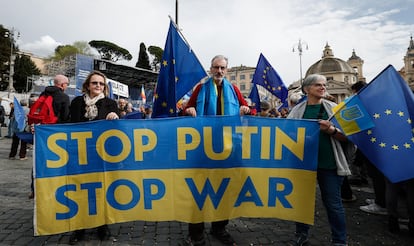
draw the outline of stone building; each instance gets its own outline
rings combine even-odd
[[[414,42],[412,37],[411,35],[409,45],[407,49],[406,55],[404,57],[404,67],[399,71],[401,75],[405,80],[413,91],[414,91]]]
[[[327,93],[335,98],[336,102],[339,103],[352,94],[350,86],[360,80],[365,81],[365,77],[363,75],[363,64],[364,62],[356,53],[354,49],[351,56],[346,63],[344,60],[335,57],[333,51],[327,42],[324,48],[322,58],[308,68],[305,78],[306,77],[311,74],[315,74],[315,73],[323,75],[327,78]],[[300,80],[288,86],[290,91],[298,91],[300,88]]]

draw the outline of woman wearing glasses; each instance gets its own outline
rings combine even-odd
[[[70,106],[71,122],[82,122],[94,120],[98,120],[105,119],[110,120],[115,119],[119,119],[119,110],[116,101],[107,97],[109,93],[109,88],[106,82],[106,76],[102,73],[98,71],[92,71],[88,76],[82,86],[83,95],[74,98]]]
[[[106,82],[106,76],[102,73],[98,71],[93,71],[88,76],[83,84],[82,89],[83,95],[75,97],[72,101],[70,106],[71,122],[82,122],[105,119],[110,120],[119,119],[119,110],[116,101],[107,97],[109,93],[109,88]],[[97,234],[100,240],[106,240],[110,235],[107,225],[102,225],[97,228]],[[75,230],[70,239],[70,244],[74,244],[84,238],[85,230]]]

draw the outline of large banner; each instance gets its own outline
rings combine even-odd
[[[138,220],[151,221],[162,221],[205,222],[243,217],[258,217],[277,218],[313,224],[314,214],[319,125],[316,121],[234,116],[217,116],[213,117],[187,117],[145,120],[126,120],[100,121],[75,124],[47,125],[35,126],[35,235],[48,235],[107,224]]]

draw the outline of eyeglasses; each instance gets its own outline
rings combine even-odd
[[[312,85],[312,86],[319,87],[324,87],[328,86],[324,83],[315,83],[313,84]]]
[[[224,70],[228,67],[222,66],[213,66],[212,68],[216,69],[217,70],[222,69],[220,70]]]
[[[90,84],[95,85],[95,86],[99,84],[101,86],[105,86],[105,83],[103,82],[94,81],[90,82]]]

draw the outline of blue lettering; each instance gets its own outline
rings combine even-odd
[[[166,189],[164,184],[161,180],[157,179],[144,179],[143,182],[144,202],[144,208],[147,209],[152,209],[152,201],[161,199],[165,194]],[[151,193],[151,186],[156,186],[158,192],[154,194]]]
[[[69,211],[65,213],[56,213],[56,220],[62,220],[69,219],[75,216],[78,212],[78,206],[76,202],[70,199],[66,196],[65,197],[65,192],[70,191],[76,191],[76,185],[72,184],[73,185],[65,185],[58,188],[57,189],[55,195],[57,202],[69,208]]]
[[[89,215],[95,215],[97,214],[96,203],[96,189],[101,188],[102,188],[102,183],[100,182],[95,182],[93,183],[89,183],[81,184],[81,190],[85,190],[85,188],[88,192],[88,203]]]
[[[293,185],[289,179],[285,178],[277,178],[273,177],[275,178],[269,178],[269,197],[268,206],[271,207],[275,207],[276,205],[276,200],[278,199],[284,208],[292,208],[292,206],[286,198],[286,196],[287,196],[292,193],[293,189]],[[283,185],[284,189],[280,190],[278,190],[278,185]]]
[[[132,182],[128,180],[122,179],[113,182],[108,188],[106,196],[109,205],[116,209],[123,210],[127,210],[133,208],[139,201],[140,197],[140,193],[138,187]],[[116,189],[122,185],[123,185],[127,187],[131,190],[132,194],[132,198],[131,201],[125,204],[122,204],[117,201],[116,200],[114,194]]]
[[[230,181],[230,178],[224,178],[221,183],[217,192],[216,194],[211,184],[209,179],[208,178],[204,184],[201,194],[200,192],[199,194],[196,186],[192,178],[185,178],[185,180],[196,202],[199,209],[202,210],[203,206],[208,195],[209,196],[213,203],[214,208],[217,209],[218,206]]]
[[[263,204],[252,181],[250,177],[250,175],[246,180],[239,194],[236,202],[234,206],[237,207],[238,207],[244,202],[252,202],[257,206],[263,206]],[[250,196],[248,194],[249,192]]]

